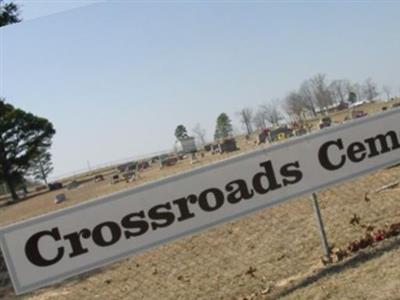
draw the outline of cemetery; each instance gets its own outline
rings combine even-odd
[[[203,277],[210,272],[219,275],[219,281],[211,283],[211,289],[215,291],[222,283],[225,295],[242,295],[247,298],[253,295],[274,297],[288,289],[295,288],[296,284],[309,276],[306,270],[317,272],[326,268],[319,264],[321,253],[318,237],[308,199],[301,197],[295,201],[261,211],[251,217],[247,217],[188,238],[156,248],[126,260],[100,272],[96,272],[85,280],[71,281],[64,286],[47,288],[35,292],[33,296],[46,297],[52,293],[62,293],[66,299],[76,299],[81,290],[100,295],[107,292],[104,282],[109,280],[116,290],[121,291],[125,289],[144,295],[150,299],[167,295],[181,295],[185,298],[193,299],[204,295],[204,290],[211,282]],[[396,215],[400,201],[397,185],[392,185],[388,188],[380,189],[398,180],[399,166],[388,169],[384,169],[328,189],[320,193],[320,204],[327,227],[328,237],[332,244],[332,260],[336,262],[347,261],[358,257],[358,252],[387,247],[395,243],[399,232]],[[122,167],[94,172],[89,176],[77,177],[56,182],[50,191],[13,205],[2,208],[3,216],[0,222],[4,225],[75,205],[105,195],[148,183],[161,178],[203,166],[243,153],[270,146],[267,137],[264,143],[258,145],[259,136],[256,132],[249,140],[242,136],[235,137],[236,151],[224,151],[216,155],[201,149],[195,155],[196,164],[192,163],[194,159],[190,154],[180,158],[176,155],[149,158],[135,180],[126,181],[122,174],[138,171],[135,164],[128,163]],[[388,133],[381,137],[374,137],[360,142],[365,147],[336,144],[327,148],[329,154],[338,151],[350,159],[354,156],[359,157],[397,149],[397,136]],[[181,202],[172,205],[180,211],[174,218],[191,217],[192,201],[209,211],[217,210],[222,202],[209,202],[197,195],[196,202],[189,197],[183,197]],[[100,245],[117,242],[118,232],[112,240],[100,236],[106,226],[112,231],[117,228],[111,224],[99,226],[95,231],[94,240]],[[346,112],[331,115],[333,123],[345,121]],[[208,249],[213,246],[224,236],[211,260],[207,255]],[[163,286],[162,290],[148,294],[145,285]],[[312,283],[307,290],[300,290],[296,295],[310,295],[316,288]],[[131,272],[133,268],[152,275],[138,277]],[[165,276],[172,267],[177,271],[167,276],[171,284],[164,286]],[[191,292],[177,290],[182,283],[193,288]],[[189,268],[192,260],[200,262],[196,270]],[[150,218],[144,222],[151,228],[157,227]],[[382,268],[388,263],[380,258],[376,263]],[[365,272],[367,266],[360,265],[357,272]],[[233,256],[227,255],[234,245],[236,250]],[[72,236],[65,242],[79,241]],[[179,252],[179,264],[173,257]],[[317,128],[319,120],[315,119],[313,126]],[[228,264],[231,272],[223,271]],[[114,268],[119,272],[109,276]],[[369,277],[379,280],[372,272]],[[236,285],[236,281],[243,282],[244,286]],[[141,287],[132,282],[143,283]],[[145,267],[150,261],[152,267]],[[331,280],[339,280],[335,275]],[[267,257],[267,263],[261,258]],[[330,282],[328,277],[322,280]],[[118,228],[122,228],[122,220]]]

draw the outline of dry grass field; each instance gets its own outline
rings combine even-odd
[[[394,237],[354,254],[343,261],[324,266],[320,259],[322,252],[317,228],[309,198],[303,197],[258,212],[241,219],[215,227],[195,235],[184,238],[147,251],[107,267],[23,296],[15,297],[11,289],[0,291],[0,297],[7,299],[164,299],[365,299],[400,299],[400,237]],[[319,192],[320,206],[330,245],[342,247],[364,235],[363,228],[349,224],[354,213],[360,217],[361,223],[381,227],[387,224],[400,222],[400,187],[370,194],[369,201],[365,201],[365,193],[400,179],[400,166],[369,174]],[[0,225],[8,224],[76,204],[80,202],[197,167],[259,147],[254,145],[254,137],[252,141],[238,140],[241,151],[216,156],[208,153],[194,165],[190,165],[190,159],[184,159],[174,166],[160,170],[157,164],[144,171],[138,182],[110,184],[108,178],[101,183],[88,182],[73,190],[65,190],[67,201],[57,205],[53,201],[56,192],[49,192],[18,203],[0,208]],[[368,112],[379,111],[384,103],[380,102],[366,105],[363,110]],[[340,112],[333,115],[334,122],[342,122],[348,112]]]

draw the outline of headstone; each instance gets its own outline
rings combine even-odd
[[[239,149],[238,148],[236,144],[236,140],[233,138],[227,138],[220,144],[219,145],[220,149],[220,153],[229,152],[235,151]]]
[[[95,176],[95,181],[96,183],[99,182],[103,181],[104,179],[103,175],[100,174]]]
[[[208,152],[212,150],[212,144],[207,144],[204,146],[204,150]]]
[[[111,184],[115,184],[119,182],[120,178],[118,174],[116,174],[112,176]]]
[[[198,162],[198,160],[195,153],[193,153],[195,152],[191,153],[191,164],[199,163]]]
[[[61,182],[56,182],[48,184],[48,186],[50,190],[51,191],[55,190],[60,189],[64,186],[63,185]]]
[[[130,182],[131,179],[135,177],[135,173],[137,172],[133,171],[128,171],[124,173],[123,172],[122,176],[125,180],[126,182]]]
[[[80,184],[75,180],[74,180],[66,186],[68,190],[70,190],[78,188]]]
[[[56,195],[54,200],[55,204],[58,204],[66,200],[66,197],[64,193],[60,193],[62,194],[58,194]]]

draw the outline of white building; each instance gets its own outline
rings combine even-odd
[[[183,139],[176,142],[176,148],[177,152],[189,153],[196,152],[197,150],[194,137],[187,137]]]

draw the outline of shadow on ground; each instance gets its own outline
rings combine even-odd
[[[33,198],[47,193],[51,192],[51,191],[47,189],[42,191],[37,192],[33,192],[24,197],[21,197],[17,200],[11,200],[11,196],[8,196],[0,200],[0,208],[3,207],[16,204]]]
[[[333,265],[331,265],[317,271],[313,274],[304,278],[293,284],[289,287],[281,289],[271,294],[272,298],[275,299],[287,296],[298,290],[309,286],[315,283],[321,279],[325,277],[330,276],[343,271],[347,269],[357,267],[367,261],[379,258],[387,252],[390,251],[395,250],[400,248],[400,238],[395,238],[383,242],[383,245],[376,246],[375,248],[371,248],[361,251],[343,262]]]

